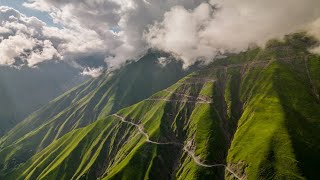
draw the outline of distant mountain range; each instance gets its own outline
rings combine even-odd
[[[87,80],[89,77],[80,76],[81,70],[77,69],[66,63],[61,61],[62,62],[46,62],[41,64],[37,67],[30,68],[28,67],[20,67],[19,69],[11,67],[0,66],[0,137],[22,120],[28,115],[34,111],[47,104],[47,103],[71,88]]]
[[[287,35],[282,41],[276,40],[269,41],[265,48],[254,48],[238,54],[230,54],[225,58],[217,60],[203,68],[182,69],[182,64],[166,54],[150,52],[139,61],[128,64],[122,68],[111,73],[105,73],[98,78],[88,81],[64,94],[32,114],[0,139],[0,179],[130,179],[253,179],[317,179],[320,159],[320,55],[311,54],[308,50],[317,43],[313,38],[301,33]],[[166,59],[165,67],[159,59]]]

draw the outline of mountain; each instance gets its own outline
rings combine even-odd
[[[151,51],[137,62],[130,63],[120,69],[110,73],[106,72],[98,78],[90,80],[77,87],[72,89],[32,114],[0,139],[0,169],[10,169],[19,165],[60,137],[72,130],[83,127],[109,114],[112,114],[120,109],[141,101],[156,92],[172,84],[188,73],[192,68],[188,70],[183,70],[181,62],[172,59],[168,54]],[[163,59],[166,59],[167,66],[163,67]]]
[[[81,71],[79,69],[75,68],[64,62],[46,62],[41,64],[36,68],[22,67],[18,69],[11,67],[0,66],[0,137],[31,113],[41,107],[47,104],[47,103],[68,90],[89,78],[80,75]]]
[[[0,178],[5,179],[144,179],[289,179],[318,179],[318,162],[320,162],[320,103],[319,99],[320,85],[320,56],[309,53],[308,49],[317,44],[314,40],[302,33],[285,36],[283,41],[271,40],[264,49],[256,48],[237,54],[230,54],[225,58],[217,60],[204,69],[194,72],[136,104],[126,108],[96,115],[96,121],[85,127],[73,130],[56,139],[44,149],[39,149],[35,155],[19,166],[12,164],[18,160],[19,149],[29,148],[28,145],[33,143],[32,139],[26,142],[22,139],[15,142],[3,139],[1,145],[0,157],[2,170]],[[36,130],[22,137],[28,138],[42,130],[35,124]],[[61,105],[57,105],[49,111],[53,112],[57,108],[66,108]],[[87,101],[83,100],[83,105],[92,105]],[[33,140],[38,142],[37,137],[44,137],[36,135]],[[95,106],[99,105],[99,101],[93,101]],[[81,85],[90,89],[89,84]],[[67,118],[62,122],[68,122]],[[81,112],[73,111],[77,114]]]

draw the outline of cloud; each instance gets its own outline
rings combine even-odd
[[[192,10],[179,6],[174,7],[164,15],[163,21],[154,24],[145,35],[146,39],[152,47],[171,52],[185,61],[185,65],[189,65],[200,59],[209,61],[220,52],[227,51],[238,52],[246,49],[252,43],[262,45],[268,40],[272,38],[282,37],[283,35],[303,29],[320,16],[320,1],[316,0],[299,0],[281,1],[275,0],[261,1],[245,0],[241,1],[235,0],[216,0],[209,3],[203,3]]]
[[[23,35],[15,35],[17,36],[12,36],[7,39],[2,40],[0,44],[0,53],[1,55],[0,64],[5,65],[13,65],[15,62],[15,58],[16,58],[20,57],[23,52],[27,49],[29,49],[35,45],[35,41],[26,37]]]
[[[241,0],[182,0],[81,0],[29,0],[24,6],[41,11],[47,12],[61,28],[49,27],[37,19],[26,17],[17,12],[12,11],[0,16],[14,28],[0,26],[1,39],[8,39],[8,36],[20,36],[34,40],[37,46],[44,46],[46,40],[47,48],[35,48],[26,58],[30,65],[49,58],[74,59],[93,54],[103,54],[109,68],[116,68],[128,60],[134,60],[146,53],[149,48],[154,48],[169,52],[182,59],[185,67],[190,65],[199,60],[210,61],[218,54],[225,51],[238,52],[246,49],[248,45],[254,43],[262,46],[269,39],[279,37],[306,27],[320,16],[320,0],[314,0]],[[35,58],[31,61],[31,53]],[[17,50],[16,54],[19,54],[21,50]],[[40,52],[46,49],[46,53]]]
[[[317,19],[317,20],[313,22],[310,26],[307,27],[308,29],[309,34],[315,37],[320,40],[320,18]],[[312,49],[311,50],[312,53],[315,53],[320,54],[320,46],[316,47]]]
[[[92,68],[88,67],[89,68],[85,68],[83,72],[80,74],[86,76],[90,76],[94,78],[95,78],[99,77],[102,73],[103,71],[103,67],[96,68]]]
[[[106,48],[105,43],[95,31],[81,27],[81,25],[74,25],[72,29],[64,28],[50,27],[40,20],[34,17],[27,17],[16,10],[9,7],[0,6],[0,55],[1,53],[0,65],[8,65],[12,66],[21,65],[35,66],[43,61],[69,59],[73,60],[78,56],[100,53],[100,54],[104,52]]]
[[[96,35],[95,39],[99,39],[103,42],[103,46],[99,45],[93,46],[97,48],[104,46],[108,67],[118,67],[127,60],[137,59],[140,56],[146,52],[149,47],[148,43],[143,38],[143,32],[147,29],[148,25],[152,24],[156,21],[161,20],[166,11],[170,10],[172,6],[180,5],[186,8],[194,8],[199,5],[202,1],[186,0],[164,0],[160,1],[156,0],[103,0],[67,0],[63,1],[59,0],[31,0],[23,5],[37,10],[48,12],[53,18],[54,22],[59,23],[71,32],[74,31],[93,31],[91,33]],[[93,47],[91,44],[89,47]]]
[[[30,55],[28,61],[28,65],[30,66],[34,66],[41,62],[48,60],[56,59],[60,59],[61,57],[61,56],[58,52],[53,46],[51,42],[52,41],[47,40],[41,41],[40,44],[36,44],[41,47],[41,50],[35,49]]]
[[[162,57],[158,58],[158,62],[157,60],[158,64],[162,67],[165,67],[169,62],[170,64],[171,59],[170,59],[166,57]]]
[[[216,54],[217,49],[213,49],[205,37],[201,37],[201,33],[209,24],[213,17],[213,8],[208,3],[203,3],[192,11],[190,11],[181,6],[173,7],[170,11],[165,14],[163,22],[157,23],[151,27],[149,31],[145,36],[147,40],[152,46],[162,50],[170,52],[184,60],[184,65],[188,66],[194,63],[200,56],[206,58],[206,59],[212,57]]]
[[[13,65],[16,61],[18,57],[20,61],[28,61],[28,52],[32,54],[32,49],[40,42],[30,36],[37,33],[35,28],[28,28],[29,24],[30,26],[37,25],[36,19],[32,18],[29,19],[23,16],[17,11],[11,8],[7,7],[2,7],[1,5],[0,10],[0,26],[1,24],[0,33],[0,53],[1,55],[0,64]]]

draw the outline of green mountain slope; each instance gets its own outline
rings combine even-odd
[[[173,85],[132,106],[120,110],[112,115],[102,116],[95,122],[83,128],[71,131],[55,141],[18,167],[2,171],[1,175],[3,179],[139,179],[282,179],[318,179],[317,168],[320,161],[320,122],[319,81],[320,57],[309,53],[307,49],[315,43],[312,39],[302,34],[294,34],[286,37],[284,41],[270,41],[265,49],[255,49],[219,60],[212,64],[208,68],[194,73],[182,79]],[[7,152],[2,154],[16,153]]]
[[[24,162],[33,155],[44,148],[52,142],[71,130],[83,127],[108,114],[113,113],[122,108],[131,105],[172,84],[189,72],[182,69],[182,64],[174,60],[168,61],[167,66],[163,67],[159,62],[158,58],[162,56],[166,56],[170,59],[168,55],[155,52],[151,52],[138,61],[130,64],[112,73],[106,73],[98,78],[89,81],[73,89],[51,102],[46,106],[32,114],[25,120],[10,131],[7,135],[0,139],[0,163],[1,169],[10,169]]]
[[[2,136],[17,124],[22,121],[25,117],[34,111],[47,104],[47,103],[73,87],[82,83],[89,78],[80,75],[81,70],[74,67],[64,62],[45,62],[38,65],[38,68],[20,67],[19,69],[5,66],[0,66],[0,137]]]
[[[23,166],[23,170],[15,172],[13,176],[20,174],[19,177],[23,179],[28,178],[32,179],[41,178],[58,179],[63,178],[67,179],[85,177],[89,178],[104,177],[107,179],[119,179],[120,176],[124,179],[142,179],[147,176],[153,179],[168,179],[175,168],[181,179],[196,177],[199,172],[206,171],[208,177],[215,174],[205,168],[199,168],[188,155],[189,153],[181,151],[185,141],[190,143],[190,151],[203,154],[203,158],[222,161],[225,153],[226,147],[223,133],[218,122],[210,121],[212,119],[219,116],[217,112],[211,111],[212,103],[208,100],[210,95],[204,89],[211,89],[213,82],[201,82],[197,79],[190,79],[188,78],[164,91],[158,93],[148,99],[128,108],[122,110],[115,115],[108,116],[86,127],[67,134],[55,142],[35,156]],[[219,167],[215,172],[219,172],[217,176],[223,177],[223,167]],[[196,150],[192,150],[194,142],[202,145]],[[212,147],[206,146],[208,137],[210,144],[219,144],[219,146]],[[215,149],[216,154],[210,154],[207,148],[211,149]],[[199,94],[199,98],[187,97],[195,94]],[[180,158],[184,167],[179,167]],[[182,84],[186,81],[194,85]],[[69,167],[70,163],[75,163],[75,166]],[[36,168],[39,173],[32,173]],[[187,125],[191,129],[184,129]],[[138,126],[143,123],[143,127]],[[186,95],[179,95],[183,93]]]

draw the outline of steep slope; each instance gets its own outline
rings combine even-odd
[[[100,120],[86,127],[67,134],[36,155],[19,170],[13,176],[17,174],[23,179],[27,178],[34,179],[38,178],[65,179],[91,178],[104,177],[108,179],[142,179],[146,177],[153,179],[168,179],[175,170],[183,180],[187,177],[193,179],[201,172],[206,172],[207,177],[214,176],[223,177],[223,166],[218,167],[214,172],[209,171],[204,167],[198,167],[194,161],[192,155],[197,159],[197,155],[201,152],[203,159],[214,160],[219,160],[219,165],[224,159],[226,147],[219,121],[209,121],[218,117],[218,113],[211,110],[213,105],[210,99],[211,94],[206,94],[205,89],[212,89],[214,79],[207,80],[201,79],[186,78],[175,85],[131,107],[122,110],[116,114]],[[207,154],[209,149],[214,149],[206,144],[218,144],[214,147],[216,154]],[[193,149],[195,143],[201,145],[197,150]],[[71,163],[77,165],[70,168]],[[197,99],[195,95],[200,95]],[[199,159],[199,163],[203,161]]]
[[[80,75],[81,70],[73,67],[65,62],[46,62],[38,65],[40,66],[37,68],[22,67],[18,69],[12,67],[0,66],[0,137],[3,135],[26,117],[26,116],[73,87],[82,83],[89,78]]]
[[[320,122],[320,109],[319,92],[317,86],[320,76],[310,76],[310,69],[320,69],[319,64],[320,60],[319,56],[309,54],[307,50],[310,40],[300,34],[296,34],[291,36],[286,37],[286,44],[281,43],[276,46],[270,48],[275,55],[274,59],[280,61],[270,63],[266,69],[246,73],[243,78],[242,87],[249,87],[247,88],[240,88],[240,95],[242,102],[245,102],[243,113],[239,121],[237,130],[228,154],[228,160],[231,166],[235,167],[240,170],[245,168],[245,172],[250,179],[258,179],[262,178],[271,179],[317,179],[317,163],[320,159],[320,138],[319,134]]]
[[[320,138],[319,134],[320,126],[319,79],[320,57],[308,53],[307,49],[315,43],[312,39],[302,34],[294,34],[286,37],[284,42],[278,41],[270,41],[265,50],[255,49],[217,61],[206,69],[192,74],[184,78],[165,90],[159,92],[139,103],[102,118],[89,126],[68,133],[48,146],[25,163],[12,171],[3,172],[3,178],[8,179],[164,179],[302,179],[318,179],[317,169],[320,158]]]
[[[89,81],[71,90],[53,101],[49,104],[31,115],[21,123],[14,128],[5,136],[0,141],[0,161],[1,169],[10,169],[24,162],[33,155],[69,131],[85,126],[106,115],[115,112],[121,108],[131,105],[172,84],[189,72],[182,69],[182,63],[171,60],[168,55],[155,52],[151,52],[138,61],[130,64],[112,73],[106,73],[98,78]],[[166,55],[168,59],[167,66],[163,67],[159,62],[158,58]]]

